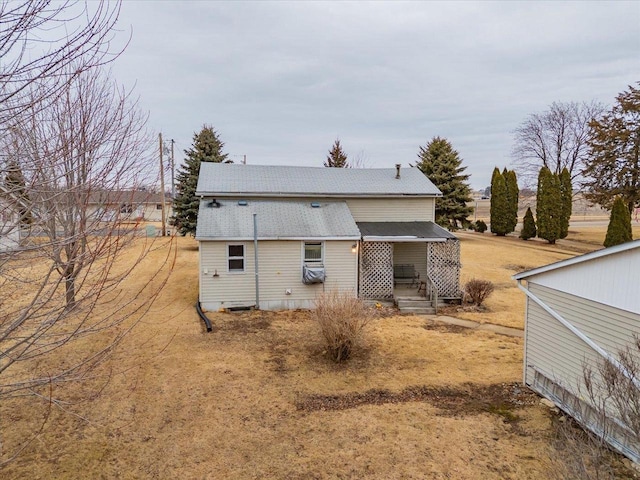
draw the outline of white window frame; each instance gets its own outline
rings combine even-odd
[[[226,243],[227,268],[227,272],[231,274],[244,274],[246,271],[246,245],[243,243]],[[231,256],[229,250],[230,246],[241,246],[243,249],[243,256]],[[230,260],[242,260],[243,264],[242,270],[238,269],[230,269]]]
[[[311,266],[324,265],[325,250],[325,246],[324,242],[320,241],[303,241],[301,246],[302,250],[302,263],[305,265]],[[320,260],[307,260],[306,257],[306,248],[305,248],[307,244],[320,245],[321,251]]]

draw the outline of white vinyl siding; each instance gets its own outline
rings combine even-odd
[[[640,296],[638,292],[640,288],[640,253],[637,248],[602,257],[581,263],[536,275],[531,278],[536,284],[563,291],[580,297],[616,307],[620,309],[640,313]]]
[[[325,284],[303,285],[302,280],[302,254],[305,242],[297,241],[260,241],[258,247],[260,308],[265,309],[308,308],[313,306],[313,301],[321,291],[332,289],[355,292],[357,277],[356,262],[357,254],[351,251],[352,241],[323,241],[326,280]],[[254,254],[253,244],[248,241],[245,245],[245,275],[239,275],[227,272],[226,242],[200,241],[200,300],[204,308],[216,310],[221,307],[248,306],[255,304]],[[287,289],[291,289],[291,294],[286,294]],[[217,269],[218,277],[213,276]]]
[[[435,198],[409,198],[369,199],[359,199],[351,198],[346,200],[349,208],[353,217],[356,222],[389,221],[434,221],[435,209]]]
[[[594,364],[602,358],[584,342],[546,312],[533,300],[527,299],[526,339],[527,343],[525,360],[526,372],[525,380],[527,384],[532,384],[534,369],[538,369],[562,385],[575,389],[578,382],[581,377],[584,363]],[[528,289],[547,305],[576,327],[607,352],[615,356],[620,349],[631,344],[633,334],[640,334],[640,315],[529,282]]]

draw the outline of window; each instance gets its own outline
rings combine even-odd
[[[120,213],[125,214],[129,214],[133,212],[133,206],[130,204],[121,204],[120,209]]]
[[[156,204],[156,210],[162,210],[162,204]]]
[[[228,244],[228,272],[244,272],[244,244]]]
[[[322,264],[323,256],[322,248],[323,246],[321,242],[304,242],[304,262],[310,264]]]

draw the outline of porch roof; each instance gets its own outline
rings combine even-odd
[[[457,237],[433,222],[416,221],[414,222],[356,222],[364,241],[412,242],[410,241],[431,242],[443,242],[449,239],[456,239]]]

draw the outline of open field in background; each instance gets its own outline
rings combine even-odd
[[[608,220],[609,216],[609,212],[596,205],[591,205],[580,195],[575,195],[572,207],[572,221],[593,220]],[[468,203],[467,205],[474,208],[474,211],[470,217],[470,220],[481,219],[488,223],[490,216],[490,200],[486,199],[485,200],[479,199]],[[519,200],[519,207],[518,216],[521,222],[525,214],[528,207],[530,207],[535,215],[536,198],[534,197],[521,197]]]
[[[189,238],[177,238],[177,260],[171,279],[149,313],[101,371],[111,379],[105,386],[102,377],[88,384],[100,392],[92,402],[85,402],[71,390],[63,397],[71,403],[62,406],[72,414],[53,406],[41,434],[18,459],[0,471],[1,478],[319,478],[547,479],[554,472],[551,415],[521,383],[523,340],[489,333],[436,324],[425,318],[409,316],[380,317],[373,322],[366,342],[347,365],[337,367],[325,357],[319,333],[306,312],[256,312],[237,314],[210,313],[215,331],[207,335],[193,308],[197,298],[197,243]],[[458,312],[457,316],[510,326],[522,326],[525,300],[510,277],[515,272],[598,248],[573,237],[595,238],[596,231],[572,231],[570,239],[552,247],[540,242],[461,232],[463,281],[472,277],[491,279],[498,287],[484,312]],[[0,404],[3,460],[29,431],[37,429],[49,411],[46,402],[10,400]],[[122,295],[138,289],[156,270],[155,260],[167,255],[158,248],[124,284]]]

